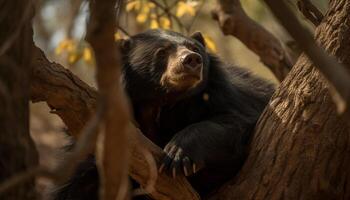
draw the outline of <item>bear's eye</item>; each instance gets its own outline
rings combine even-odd
[[[198,53],[200,52],[200,49],[197,47],[193,45],[192,45],[188,47],[190,50],[195,52]]]
[[[162,48],[158,49],[155,53],[156,57],[160,57],[165,56],[166,52],[166,49],[165,48]]]

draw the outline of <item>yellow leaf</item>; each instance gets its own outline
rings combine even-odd
[[[63,49],[62,45],[58,45],[55,49],[55,54],[58,55],[62,54],[63,50]]]
[[[72,52],[76,50],[76,45],[74,41],[72,41],[68,43],[66,48],[68,52]]]
[[[157,6],[152,2],[148,2],[147,4],[149,8],[155,8]]]
[[[116,41],[120,39],[122,39],[122,38],[119,32],[116,32],[114,35],[114,40]]]
[[[145,23],[147,19],[147,15],[143,13],[141,13],[137,15],[136,20],[138,23]]]
[[[58,55],[62,54],[65,50],[69,52],[74,51],[76,47],[75,47],[76,45],[74,41],[75,40],[70,39],[66,39],[62,41],[58,44],[58,45],[55,50],[56,55]]]
[[[207,47],[211,52],[216,53],[217,51],[216,45],[212,38],[209,36],[204,34],[204,36],[203,36]]]
[[[185,2],[179,1],[177,7],[176,15],[177,17],[181,17],[185,15],[186,14],[188,14],[192,16],[195,16],[196,11],[194,7],[191,3],[187,2]]]
[[[141,6],[141,1],[139,0],[135,0],[131,2],[129,2],[126,6],[126,11],[129,12],[133,10],[140,10]]]
[[[156,19],[157,17],[158,16],[154,13],[151,13],[150,16],[151,19]]]
[[[86,62],[91,63],[92,59],[92,52],[90,48],[86,47],[85,47],[83,51],[83,58]]]
[[[150,29],[155,29],[159,28],[159,26],[158,22],[154,19],[152,19],[150,23]]]
[[[71,64],[73,64],[77,62],[79,60],[80,56],[76,53],[73,53],[69,54],[68,58],[68,62]]]
[[[144,4],[141,10],[141,13],[146,14],[148,14],[149,13],[151,8],[150,8],[148,4]]]
[[[160,20],[160,26],[165,29],[170,29],[171,23],[171,21],[166,17],[161,17]]]

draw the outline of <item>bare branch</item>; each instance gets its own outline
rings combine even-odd
[[[270,8],[274,15],[278,18],[281,23],[296,41],[303,50],[312,61],[315,65],[322,73],[329,82],[331,87],[329,88],[332,95],[333,100],[336,104],[338,113],[343,113],[347,110],[347,106],[350,102],[350,92],[349,88],[350,84],[350,76],[347,70],[342,64],[338,63],[337,59],[333,56],[327,54],[323,49],[318,46],[313,38],[312,34],[307,31],[301,24],[296,17],[292,12],[286,5],[284,1],[278,0],[265,0],[265,2]]]
[[[36,48],[34,63],[32,68],[31,77],[32,81],[31,86],[31,98],[32,102],[45,101],[51,109],[55,111],[55,114],[59,115],[68,128],[70,134],[77,139],[79,138],[81,132],[86,124],[94,114],[96,109],[97,93],[93,88],[89,86],[74,75],[70,71],[59,64],[49,61],[43,52],[38,48]],[[83,98],[85,102],[81,102]]]
[[[318,26],[321,22],[323,18],[323,14],[319,11],[317,7],[312,4],[309,0],[299,0],[297,3],[298,9],[302,12],[305,17],[306,18],[310,21],[316,26]]]
[[[282,81],[286,76],[290,70],[292,68],[293,64],[289,55],[283,48],[279,40],[277,39],[270,33],[250,18],[247,15],[244,11],[239,0],[217,0],[217,8],[213,10],[212,14],[214,19],[217,20],[222,30],[225,35],[231,35],[236,37],[246,45],[247,47],[258,55],[263,63],[275,74],[276,78]]]
[[[96,157],[101,181],[100,188],[100,198],[107,200],[120,200],[129,199],[128,194],[128,161],[129,159],[128,138],[130,115],[130,109],[123,89],[120,83],[121,71],[121,57],[114,39],[114,32],[118,26],[115,19],[117,18],[115,6],[120,6],[122,1],[111,0],[105,1],[90,1],[90,19],[88,25],[87,40],[91,45],[94,51],[97,68],[97,81],[99,89],[99,104],[105,105],[107,111],[103,116],[103,130],[99,136],[96,148]]]
[[[125,29],[119,25],[118,27],[118,31],[119,30],[125,34],[126,36],[130,37],[130,33]]]

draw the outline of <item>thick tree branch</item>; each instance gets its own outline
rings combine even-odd
[[[88,25],[87,39],[94,51],[97,69],[97,81],[99,89],[99,106],[103,106],[105,110],[102,123],[104,130],[99,134],[99,138],[97,142],[96,156],[100,177],[100,199],[109,200],[120,200],[129,199],[128,169],[129,153],[128,136],[130,116],[130,109],[120,81],[121,73],[121,60],[119,50],[114,40],[114,32],[117,28],[116,19],[117,19],[115,7],[117,2],[116,0],[108,0],[104,1],[90,1],[90,17]],[[121,1],[118,1],[118,6],[121,6]]]
[[[68,70],[59,64],[50,62],[43,53],[39,53],[35,59],[32,71],[31,100],[36,102],[41,101],[45,101],[53,109],[55,114],[58,114],[68,127],[68,131],[75,137],[78,138],[81,130],[96,110],[97,92],[79,79]],[[162,150],[145,137],[138,129],[132,126],[129,138],[130,152],[131,152],[129,174],[144,187],[146,187],[150,176],[148,163],[144,157],[144,150],[151,152],[157,162],[164,156]],[[163,173],[159,175],[155,185],[155,191],[151,191],[151,196],[155,199],[172,199],[176,200],[191,199],[199,199],[198,195],[184,177],[178,176],[175,180]]]
[[[247,15],[244,11],[239,0],[218,0],[217,7],[213,12],[213,18],[218,21],[220,26],[222,30],[225,35],[231,35],[236,37],[250,49],[258,55],[263,63],[275,74],[276,78],[282,81],[286,76],[290,70],[292,68],[293,64],[289,55],[283,48],[279,40],[277,39],[270,33],[250,18]]]
[[[271,10],[281,23],[296,41],[299,45],[313,62],[330,83],[330,92],[332,93],[332,97],[337,107],[338,113],[344,113],[350,103],[350,92],[349,88],[350,84],[350,76],[344,65],[340,64],[335,57],[327,54],[323,49],[318,46],[313,38],[312,34],[307,31],[301,24],[296,17],[292,12],[286,5],[284,1],[278,0],[265,0],[266,4],[270,7]]]
[[[32,78],[31,91],[31,98],[32,102],[36,102],[45,101],[51,109],[51,113],[58,114],[68,128],[69,133],[76,138],[78,138],[84,126],[96,110],[97,92],[70,72],[69,70],[56,63],[52,63],[48,61],[43,52],[39,49],[37,49],[34,66],[31,73]]]

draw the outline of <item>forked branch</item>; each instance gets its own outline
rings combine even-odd
[[[263,63],[273,72],[277,79],[281,81],[284,79],[292,67],[293,63],[289,55],[282,46],[279,40],[277,39],[269,32],[250,18],[247,15],[243,9],[239,0],[217,0],[217,8],[213,10],[212,14],[214,19],[217,20],[223,33],[226,35],[231,35],[236,37],[251,50],[257,54],[260,58]]]

